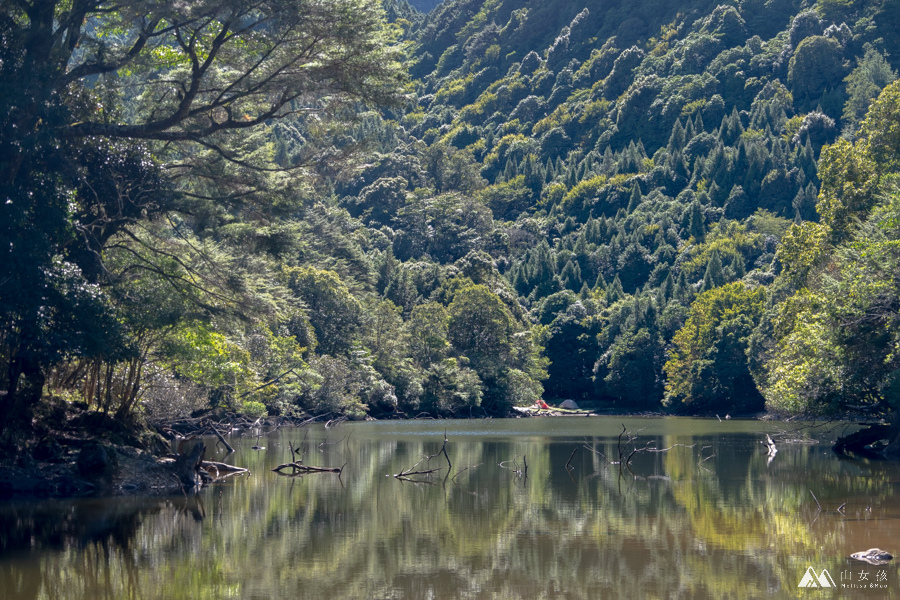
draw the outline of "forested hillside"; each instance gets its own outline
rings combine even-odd
[[[532,323],[549,362],[544,397],[607,401],[626,409],[671,407],[691,411],[758,411],[769,397],[771,407],[789,407],[767,379],[773,359],[771,321],[782,313],[778,303],[803,284],[778,279],[785,261],[776,259],[780,241],[794,222],[805,232],[820,220],[817,204],[822,186],[817,167],[823,147],[838,140],[856,140],[870,101],[895,78],[900,6],[895,3],[767,2],[618,3],[461,1],[445,3],[411,29],[418,105],[403,115],[395,132],[404,142],[358,179],[337,189],[349,213],[391,238],[392,271],[417,273],[423,263],[447,265],[474,251],[486,254]],[[879,379],[845,397],[843,403],[872,402],[882,394]],[[450,204],[469,222],[452,223],[444,210],[427,212],[423,194]],[[418,171],[381,171],[385,164],[418,165]],[[451,226],[467,229],[469,240],[444,235]],[[380,215],[388,189],[396,214]],[[410,211],[425,228],[411,236]],[[830,395],[847,393],[844,384],[833,380]],[[893,276],[879,275],[892,290]],[[890,360],[879,370],[892,371]]]
[[[254,415],[302,414],[478,416],[508,414],[510,406],[568,399],[620,409],[748,413],[765,409],[890,411],[898,397],[898,198],[893,182],[900,150],[897,73],[900,62],[900,2],[755,0],[725,4],[701,1],[577,2],[570,0],[449,0],[423,15],[435,3],[386,0],[382,16],[361,0],[340,0],[341,11],[314,3],[270,3],[281,17],[244,30],[231,5],[214,3],[194,13],[106,12],[98,1],[90,18],[72,13],[71,35],[43,54],[33,48],[38,9],[3,8],[4,106],[1,288],[4,414],[20,419],[76,399],[117,417],[169,417],[212,406]],[[290,36],[315,22],[326,65]],[[305,57],[295,71],[290,51]]]
[[[412,7],[421,12],[426,13],[432,10],[440,4],[440,0],[409,0],[409,3]]]

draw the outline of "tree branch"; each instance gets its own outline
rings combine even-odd
[[[150,22],[148,26],[142,29],[139,33],[136,41],[125,55],[114,61],[102,63],[84,63],[73,69],[64,75],[60,82],[60,86],[65,86],[77,80],[87,76],[107,73],[117,71],[134,60],[143,50],[149,40],[156,35],[160,35],[162,32],[153,34],[161,19],[157,18]],[[67,45],[70,46],[70,52],[74,50],[80,36],[70,35],[70,39]]]

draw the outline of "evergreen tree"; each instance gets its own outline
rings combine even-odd
[[[605,294],[607,305],[611,305],[622,299],[626,296],[620,279],[618,273],[617,273],[612,283],[605,289]]]
[[[632,188],[629,203],[626,210],[629,214],[633,212],[637,207],[640,203],[642,198],[640,188],[636,182]]]
[[[699,201],[695,201],[691,204],[689,226],[689,235],[698,243],[703,242],[705,238],[705,221]]]
[[[710,256],[705,273],[701,290],[703,292],[719,287],[725,283],[725,274],[718,250],[713,250]]]

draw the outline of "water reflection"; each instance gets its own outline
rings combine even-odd
[[[345,424],[336,429],[281,430],[269,436],[262,451],[251,450],[256,435],[246,438],[229,460],[252,471],[251,477],[233,478],[192,499],[86,501],[0,505],[0,590],[3,598],[614,598],[795,597],[806,568],[828,569],[837,586],[883,580],[886,587],[874,590],[855,588],[837,590],[844,596],[894,597],[900,587],[898,567],[868,565],[847,559],[850,553],[876,546],[900,553],[900,508],[893,493],[900,474],[895,464],[839,461],[824,443],[791,443],[773,426],[752,422],[681,419],[625,419],[625,428],[638,438],[623,447],[622,419],[575,419]],[[306,465],[345,467],[343,474],[320,473],[291,478],[276,476],[270,469],[293,458],[288,446],[301,450]],[[416,470],[442,469],[404,482],[392,476],[419,464]],[[763,432],[773,435],[780,451],[769,464]],[[446,429],[452,473],[443,454],[421,463],[423,455],[438,455]]]

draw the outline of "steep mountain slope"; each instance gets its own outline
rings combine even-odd
[[[852,137],[871,99],[895,77],[897,3],[755,1],[726,5],[709,2],[590,3],[567,1],[458,0],[442,4],[412,31],[419,105],[401,117],[396,147],[375,167],[341,192],[354,198],[347,206],[369,226],[386,233],[402,273],[408,264],[450,264],[472,250],[487,252],[535,323],[545,328],[550,377],[544,384],[549,397],[603,398],[658,407],[666,379],[664,368],[674,335],[685,323],[696,294],[736,281],[738,295],[775,277],[774,251],[790,221],[818,220],[815,208],[819,185],[816,163],[821,148],[842,134]],[[696,382],[703,390],[669,387],[669,402],[692,401],[696,411],[718,404],[751,410],[763,406],[745,365],[746,338],[761,315],[756,310]],[[425,197],[440,198],[468,216],[454,217],[429,209]],[[447,228],[459,230],[448,241],[438,239]],[[726,373],[728,360],[738,360],[738,367]]]

